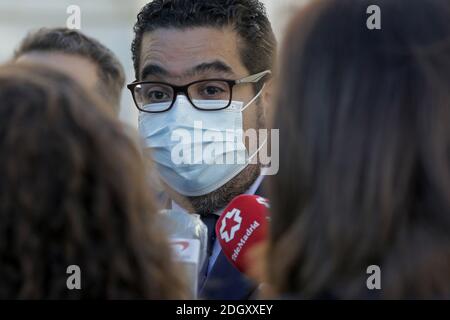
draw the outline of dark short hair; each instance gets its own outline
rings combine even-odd
[[[166,235],[161,230],[155,202],[144,174],[145,162],[135,143],[128,137],[118,119],[108,112],[106,103],[95,94],[90,93],[68,76],[49,68],[38,66],[12,64],[0,67],[0,223],[0,299],[66,299],[70,298],[101,299],[174,299],[186,297],[186,289],[178,269],[172,260],[170,247]],[[72,264],[80,266],[82,274],[82,290],[68,290],[66,268]]]
[[[137,17],[137,21],[134,27],[135,36],[132,46],[132,54],[136,78],[139,78],[141,44],[144,33],[160,28],[177,28],[181,29],[195,27],[213,27],[220,28],[231,25],[243,41],[244,45],[241,49],[241,60],[250,73],[255,73],[272,68],[276,52],[276,40],[264,6],[260,1],[256,0],[154,0],[143,7]]]
[[[120,105],[121,92],[125,83],[125,74],[121,64],[113,52],[96,40],[78,31],[65,28],[43,28],[33,32],[29,33],[16,50],[14,56],[15,59],[24,54],[35,51],[59,52],[81,56],[93,62],[98,68],[97,72],[101,82],[98,86],[99,92],[103,97],[107,98],[109,102],[113,103],[117,112]]]
[[[450,298],[450,108],[450,2],[438,0],[408,0],[407,6],[403,1],[381,0],[326,0],[313,2],[293,20],[283,47],[280,88],[284,90],[278,93],[276,128],[280,128],[280,171],[271,178],[272,215],[271,219],[270,282],[282,294],[307,298]],[[368,290],[366,283],[369,276],[366,271],[371,264],[381,267],[382,290]],[[381,10],[381,30],[368,30],[366,23],[369,16],[366,11],[370,5],[378,5]]]

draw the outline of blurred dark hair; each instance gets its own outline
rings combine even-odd
[[[377,1],[328,0],[315,2],[301,12],[291,24],[284,46],[282,74],[279,90],[276,128],[280,128],[280,171],[271,181],[273,208],[271,247],[269,260],[271,280],[278,292],[288,295],[299,295],[307,298],[330,297],[435,298],[450,296],[450,2],[441,0]],[[381,267],[381,291],[369,291],[366,286],[367,267],[374,264]],[[381,9],[381,30],[369,30],[366,26],[368,5],[378,5]]]
[[[16,59],[20,56],[30,52],[59,52],[81,56],[93,62],[97,67],[97,71],[100,82],[98,86],[100,94],[111,103],[112,103],[117,113],[119,109],[121,94],[125,81],[125,74],[122,65],[112,51],[93,38],[87,36],[80,31],[64,28],[42,28],[34,32],[29,33],[16,50],[14,56]]]
[[[241,58],[244,65],[251,74],[271,69],[276,53],[276,40],[264,6],[260,1],[256,0],[153,0],[143,7],[137,17],[137,21],[134,27],[135,38],[132,44],[132,54],[136,78],[139,79],[140,58],[143,35],[158,28],[169,28],[186,29],[194,27],[211,27],[215,28],[232,27],[243,41],[243,45],[241,49]],[[257,91],[262,87],[263,81],[256,86]]]
[[[33,299],[100,298],[115,299],[132,298],[168,299],[183,298],[186,291],[173,264],[167,239],[161,230],[146,180],[143,160],[135,145],[126,135],[123,128],[96,96],[90,95],[72,80],[60,73],[40,67],[14,65],[0,67],[0,295],[0,299],[29,298]],[[68,265],[78,265],[81,270],[81,290],[68,290],[66,285]]]

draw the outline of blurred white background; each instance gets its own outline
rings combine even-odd
[[[132,30],[137,14],[142,6],[149,2],[145,0],[80,0],[76,1],[64,0],[0,0],[0,62],[2,63],[10,59],[15,49],[21,40],[29,31],[42,27],[64,27],[69,16],[66,9],[71,5],[78,5],[81,10],[81,31],[99,40],[116,54],[123,64],[127,74],[127,83],[134,80],[134,74],[132,66],[130,47],[133,36]],[[265,4],[278,39],[281,40],[283,31],[293,12],[295,12],[294,8],[299,7],[310,0],[262,0]],[[137,124],[137,111],[127,90],[124,90],[122,98],[121,119],[134,126]]]

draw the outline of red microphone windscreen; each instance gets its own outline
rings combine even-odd
[[[269,206],[268,200],[262,197],[253,195],[240,195],[232,200],[223,212],[216,225],[216,233],[223,251],[232,264],[245,274],[248,269],[246,255],[252,247],[266,239],[268,230]]]

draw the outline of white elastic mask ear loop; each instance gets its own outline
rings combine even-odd
[[[262,148],[267,142],[267,137],[264,141],[258,148],[254,153],[253,155],[249,156],[248,161],[248,163],[257,155]]]
[[[249,103],[243,107],[240,111],[242,112],[247,108],[254,102],[258,99],[264,89],[265,85],[265,83],[264,83],[262,88],[261,89],[254,97],[254,98],[249,101]]]
[[[254,102],[257,100],[262,93],[265,87],[265,83],[264,82],[263,86],[260,91],[256,94],[254,98],[249,101],[249,103],[241,109],[241,113],[242,112],[247,108]],[[267,142],[267,137],[264,141],[258,148],[253,155],[249,156],[247,164],[248,163],[249,163],[258,153]]]

